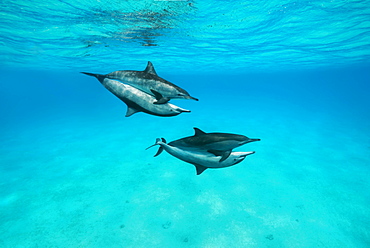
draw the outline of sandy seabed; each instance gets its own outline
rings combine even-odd
[[[256,99],[243,108],[240,100],[238,111],[225,106],[212,108],[214,102],[207,98],[202,105],[191,104],[193,112],[170,118],[159,118],[140,113],[124,119],[125,106],[120,105],[107,111],[82,115],[60,115],[17,126],[5,134],[1,141],[0,156],[0,248],[30,247],[202,247],[206,248],[227,247],[324,247],[328,248],[341,247],[370,247],[369,222],[370,218],[369,181],[370,147],[367,139],[362,135],[367,127],[350,127],[356,122],[338,122],[336,117],[307,110],[303,111],[297,107],[287,109],[285,103]],[[154,143],[155,138],[163,137],[170,141],[193,134],[193,126],[208,132],[226,132],[242,134],[254,138],[261,138],[261,142],[254,142],[235,149],[241,151],[257,151],[254,155],[248,156],[242,163],[229,168],[209,170],[196,177],[194,167],[165,153],[153,158],[157,148],[144,149]]]

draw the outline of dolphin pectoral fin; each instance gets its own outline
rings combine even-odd
[[[221,158],[219,162],[223,162],[225,160],[230,156],[231,152],[231,150],[226,151],[214,150],[207,150],[207,152],[214,154],[216,156],[221,156]]]
[[[146,69],[144,71],[145,73],[149,73],[150,74],[158,76],[157,75],[157,74],[152,63],[149,61],[148,62]]]
[[[128,117],[138,112],[140,112],[140,111],[131,107],[128,107],[125,117]]]
[[[153,103],[156,104],[163,104],[167,103],[170,99],[169,99],[165,97],[163,97],[163,95],[156,91],[152,89],[151,90],[151,91],[154,95],[157,101]]]
[[[152,89],[151,90],[151,91],[154,95],[157,100],[161,100],[159,99],[163,98],[162,94],[161,94],[158,92]]]
[[[203,131],[198,128],[195,127],[193,128],[195,132],[194,136],[203,135],[207,133]]]
[[[155,102],[152,103],[154,104],[163,104],[167,103],[170,99],[166,98],[162,98],[160,99]]]
[[[193,164],[196,168],[196,174],[199,175],[207,169],[208,168],[198,164]]]
[[[223,162],[225,160],[230,156],[231,152],[231,150],[224,152],[222,156],[222,157],[219,162]]]
[[[223,156],[224,155],[224,151],[214,150],[207,150],[207,152],[214,154],[216,156]]]

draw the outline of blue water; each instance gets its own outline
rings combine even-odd
[[[370,141],[370,1],[143,1],[37,1],[3,0],[0,6],[0,247],[234,247],[329,247],[370,248]],[[144,70],[148,60],[152,62],[159,76],[184,88],[200,101],[170,100],[175,104],[193,112],[167,118],[140,113],[124,118],[127,107],[95,79],[79,73],[85,71],[104,74],[117,70]],[[207,171],[196,177],[194,167],[165,153],[155,158],[155,148],[144,150],[162,136],[170,141],[193,134],[193,126],[208,132],[224,132],[241,134],[262,140],[239,147],[237,151],[257,151],[239,164],[228,168]]]

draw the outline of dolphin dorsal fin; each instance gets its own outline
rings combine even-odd
[[[195,134],[193,135],[195,136],[202,135],[206,134],[206,133],[198,128],[194,127]]]
[[[125,117],[128,117],[138,112],[140,112],[140,111],[131,107],[128,107],[127,110]]]
[[[143,71],[146,73],[152,74],[157,76],[157,74],[152,63],[149,61],[148,62],[146,69]]]

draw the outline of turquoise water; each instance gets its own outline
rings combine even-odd
[[[0,1],[0,247],[259,247],[355,247],[370,247],[370,182],[370,97],[370,1],[216,1],[101,1]],[[158,75],[184,88],[200,101],[174,100],[170,102],[193,112],[167,118],[140,113],[125,118],[126,106],[92,78],[79,73],[85,71],[104,74],[117,70],[144,70],[148,60],[152,62]],[[144,150],[162,136],[170,141],[193,134],[193,126],[208,132],[224,132],[241,134],[262,140],[239,147],[237,151],[257,151],[239,164],[228,168],[206,171],[197,177],[194,167],[163,152],[159,157],[153,157],[157,149]]]

